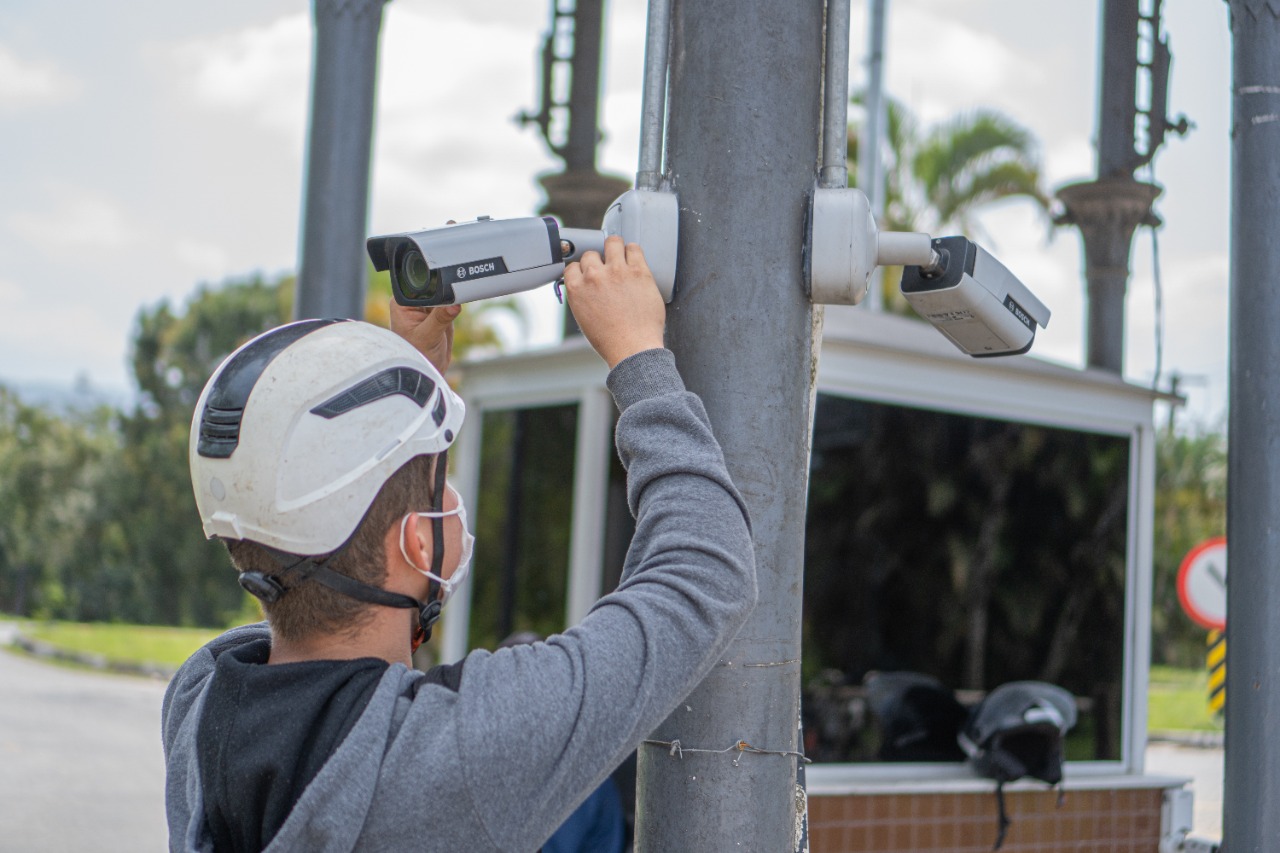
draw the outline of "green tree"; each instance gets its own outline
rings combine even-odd
[[[1189,667],[1203,667],[1205,651],[1205,629],[1192,622],[1182,609],[1177,595],[1176,580],[1181,561],[1194,546],[1211,537],[1225,535],[1226,526],[1227,449],[1225,435],[1200,428],[1181,434],[1170,424],[1158,437],[1156,452],[1157,471],[1153,555],[1152,657],[1154,662]]]
[[[926,231],[935,235],[950,231],[969,236],[983,237],[976,213],[985,206],[1009,198],[1029,199],[1040,212],[1048,212],[1049,198],[1044,188],[1037,143],[1031,133],[1012,119],[994,110],[977,110],[925,128],[900,102],[888,99],[886,124],[885,213],[880,227],[894,231]],[[895,269],[883,277],[884,304],[896,313],[911,313],[898,291],[901,270]],[[847,145],[851,186],[856,183],[860,126],[855,122],[850,128]]]
[[[220,626],[242,609],[243,596],[228,574],[225,549],[202,536],[187,469],[188,436],[194,407],[205,382],[219,362],[244,341],[286,320],[293,279],[268,280],[253,278],[199,289],[180,314],[166,301],[138,313],[130,357],[140,397],[135,407],[118,418],[122,446],[111,488],[102,494],[98,519],[103,547],[98,563],[116,595],[116,605],[133,621],[179,625]]]
[[[0,611],[39,617],[71,617],[93,598],[93,591],[81,582],[81,567],[93,538],[88,535],[95,494],[104,479],[104,464],[116,450],[116,439],[109,427],[109,414],[103,409],[57,415],[45,409],[24,404],[16,395],[0,387]]]

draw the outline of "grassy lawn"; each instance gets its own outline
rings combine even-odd
[[[219,630],[109,624],[58,622],[19,622],[23,634],[62,648],[101,656],[112,662],[140,664],[155,664],[176,668],[195,650],[218,634]],[[1210,714],[1207,702],[1207,673],[1203,670],[1152,666],[1148,695],[1148,726],[1150,731],[1222,731],[1222,720]]]
[[[172,667],[180,666],[191,653],[221,632],[214,629],[196,629],[115,624],[56,622],[26,622],[19,627],[22,633],[30,638],[43,641],[64,649],[98,655],[116,663],[155,664]]]
[[[1148,696],[1148,726],[1150,731],[1221,731],[1223,727],[1221,719],[1210,714],[1208,704],[1208,678],[1207,671],[1200,669],[1187,670],[1164,666],[1152,666]]]

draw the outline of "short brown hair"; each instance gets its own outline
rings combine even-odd
[[[386,579],[384,540],[389,527],[408,512],[428,510],[435,456],[420,456],[409,460],[383,484],[345,548],[325,565],[360,582],[382,588]],[[288,591],[275,602],[263,602],[263,608],[275,635],[287,640],[299,640],[315,633],[347,633],[359,628],[368,618],[374,606],[341,594],[314,581],[291,585],[286,577],[284,584]],[[279,558],[259,544],[248,540],[225,540],[234,567],[241,572],[253,571],[276,576],[282,569]]]

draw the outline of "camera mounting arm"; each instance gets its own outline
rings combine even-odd
[[[1031,348],[1037,327],[1047,326],[1051,312],[1017,277],[977,244],[963,237],[932,238],[924,233],[879,232],[865,195],[857,189],[815,187],[808,214],[803,252],[804,274],[810,300],[819,304],[858,304],[866,294],[870,274],[878,264],[903,266],[901,292],[912,307],[967,355],[982,357],[1024,353]]]

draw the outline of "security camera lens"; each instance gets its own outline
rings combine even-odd
[[[399,253],[397,265],[401,287],[405,295],[414,299],[431,299],[438,293],[439,274],[431,269],[420,251],[415,248],[406,248]]]

